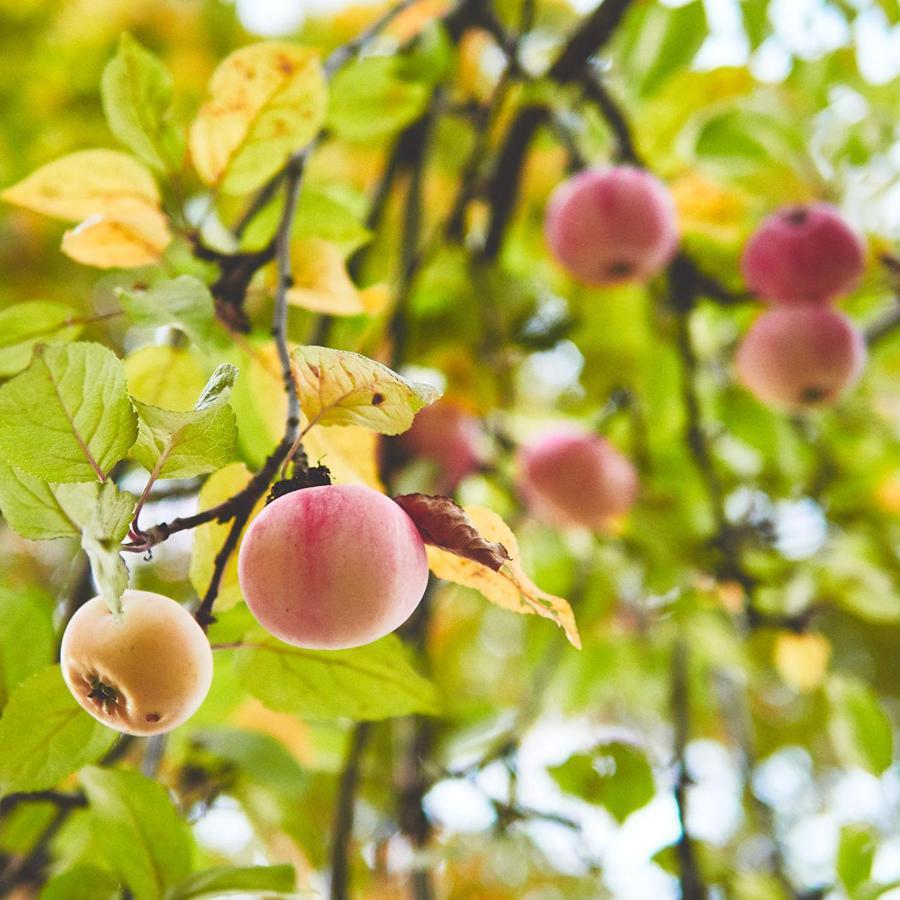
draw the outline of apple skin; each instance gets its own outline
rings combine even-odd
[[[861,375],[867,358],[864,337],[846,316],[828,307],[818,306],[785,306],[765,313],[758,318],[744,337],[736,355],[736,372],[740,381],[763,403],[779,410],[790,412],[833,404]]]
[[[833,206],[825,203],[816,203],[808,205],[787,206],[764,220],[745,246],[741,263],[744,278],[751,291],[770,302],[781,304],[823,304],[852,291],[861,277],[865,263],[865,251],[862,242]]]
[[[412,427],[397,439],[404,454],[433,462],[439,470],[438,493],[451,494],[464,477],[480,469],[483,461],[483,433],[478,419],[453,402],[442,400],[417,412]]]
[[[394,501],[369,487],[358,485],[332,485],[302,489],[285,495],[269,503],[251,523],[240,548],[238,564],[239,581],[250,610],[264,629],[286,643],[309,649],[344,649],[371,643],[396,629],[411,615],[421,601],[428,579],[428,563],[423,541],[412,520]]]
[[[598,530],[606,528],[612,518],[624,514],[632,507],[638,492],[638,477],[632,463],[603,438],[577,428],[567,426],[553,430],[520,449],[517,456],[516,484],[533,517],[553,527],[578,526]]]
[[[61,644],[61,667],[64,680],[79,704],[98,721],[123,733],[134,735],[152,735],[168,732],[187,720],[205,700],[212,680],[213,666],[211,649],[205,633],[186,609],[172,599],[159,594],[138,590],[126,590],[122,599],[123,612],[119,620],[111,613],[102,597],[95,597],[78,609],[66,627]],[[105,701],[97,693],[98,681],[113,691],[113,697]]]
[[[545,235],[554,257],[574,277],[587,285],[606,286],[631,281],[645,281],[660,272],[675,254],[679,242],[674,205],[666,186],[653,175],[631,166],[591,168],[574,175],[558,187],[551,198],[545,221]]]

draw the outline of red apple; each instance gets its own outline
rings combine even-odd
[[[742,270],[748,287],[755,293],[768,300],[785,304],[810,304],[825,303],[854,289],[864,269],[864,248],[862,242],[833,206],[823,203],[808,205],[789,206],[766,218],[747,243],[742,258]]]
[[[629,281],[644,281],[656,274],[672,259],[678,244],[675,208],[667,188],[651,174],[629,165],[609,168],[592,168],[575,175],[559,186],[552,197],[546,214],[545,234],[553,255],[575,278],[589,285],[609,285]]]
[[[736,371],[741,382],[763,402],[775,408],[787,411],[832,404],[861,376],[866,357],[864,337],[845,315],[823,306],[792,306],[778,308],[760,316],[745,336],[736,356]]]
[[[239,581],[249,608],[264,629],[287,643],[310,649],[341,649],[368,644],[396,629],[412,614],[422,598],[428,579],[428,565],[423,540],[409,516],[387,496],[361,485],[332,485],[302,489],[285,495],[269,503],[251,523],[240,547],[238,565]]]
[[[612,518],[627,512],[635,501],[638,489],[638,476],[632,464],[605,439],[573,427],[563,427],[546,434],[520,449],[517,460],[517,485],[531,513],[538,519],[552,526],[580,526],[596,529],[603,529]]]

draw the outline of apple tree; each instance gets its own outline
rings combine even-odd
[[[0,200],[0,894],[20,898],[368,897],[879,898],[900,886],[897,764],[900,585],[900,255],[898,8],[893,0],[785,4],[767,0],[406,0],[380,5],[0,0]]]

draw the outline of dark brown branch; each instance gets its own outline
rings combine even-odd
[[[546,107],[533,104],[523,107],[509,130],[495,165],[487,197],[492,214],[482,254],[484,260],[491,261],[497,258],[510,219],[518,198],[523,166],[531,142],[539,127],[548,120],[549,112]],[[585,71],[591,57],[607,43],[630,5],[631,0],[605,0],[594,13],[583,21],[547,73],[548,78],[560,84],[566,84],[579,78]]]
[[[331,879],[330,894],[331,900],[347,900],[350,896],[350,874],[349,851],[354,825],[356,795],[362,758],[371,733],[372,724],[368,722],[361,722],[356,724],[352,732],[341,776],[335,814],[331,860]]]
[[[879,318],[872,322],[866,329],[864,335],[867,346],[871,348],[877,345],[897,329],[900,325],[900,298],[896,304]]]
[[[714,684],[719,707],[727,728],[734,739],[740,753],[742,777],[745,794],[763,829],[771,835],[770,869],[779,882],[785,895],[793,900],[802,900],[803,895],[795,889],[788,875],[782,848],[776,833],[773,810],[753,791],[752,781],[757,762],[750,717],[743,690],[724,671],[715,673]]]
[[[675,849],[679,863],[681,894],[682,900],[706,900],[708,893],[697,863],[695,849],[687,829],[688,800],[687,796],[691,781],[685,757],[690,730],[690,719],[688,673],[688,653],[686,644],[680,639],[675,642],[672,653],[672,674],[671,701],[674,730],[674,748],[676,782],[674,792],[680,827],[680,835]]]
[[[644,168],[644,163],[637,150],[628,124],[622,111],[613,100],[602,81],[592,72],[586,69],[578,79],[586,97],[596,105],[609,127],[616,141],[616,160]]]

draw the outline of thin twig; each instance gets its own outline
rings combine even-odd
[[[680,835],[675,848],[679,862],[681,893],[682,900],[706,900],[708,893],[697,863],[694,846],[687,829],[688,803],[687,795],[691,781],[686,762],[686,747],[689,739],[690,725],[688,674],[688,649],[683,640],[678,639],[672,649],[672,678],[671,699],[674,730],[674,750],[676,777],[674,792],[680,827]]]
[[[354,727],[350,740],[341,775],[335,814],[331,859],[331,879],[330,894],[331,900],[349,900],[351,880],[349,858],[349,849],[353,831],[356,795],[362,758],[370,736],[372,726],[370,722],[359,722]]]

